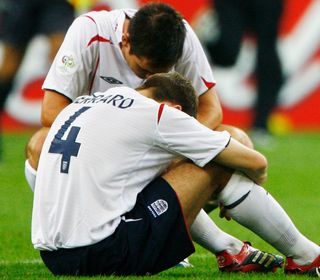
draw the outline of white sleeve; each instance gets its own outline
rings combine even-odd
[[[191,81],[197,92],[200,95],[204,93],[209,89],[213,87],[216,83],[212,71],[212,69],[199,40],[189,24],[185,20],[186,31],[186,38],[184,44],[182,57],[179,60],[174,69],[181,74],[186,77]]]
[[[60,48],[53,62],[42,87],[42,88],[56,91],[73,100],[80,95],[88,94],[90,81],[93,75],[94,69],[98,59],[98,50],[95,46],[95,44],[89,45],[91,39],[98,34],[96,24],[89,16],[84,15],[77,18],[70,27]]]
[[[230,140],[230,135],[227,131],[220,132],[211,130],[200,123],[195,119],[184,113],[174,108],[164,106],[164,109],[158,124],[155,137],[155,145],[156,145],[175,154],[183,156],[190,159],[198,166],[202,167],[210,161],[226,147]]]
[[[26,180],[30,187],[33,192],[34,192],[35,186],[35,184],[37,172],[36,170],[32,168],[28,160],[26,160],[25,163],[25,176]]]

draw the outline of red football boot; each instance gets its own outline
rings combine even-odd
[[[308,275],[314,277],[320,277],[320,256],[318,256],[311,264],[307,265],[299,265],[294,262],[292,258],[288,257],[286,260],[285,269],[285,273],[290,274],[301,274]]]
[[[251,243],[245,242],[241,250],[238,254],[232,255],[226,251],[221,252],[216,254],[219,270],[225,272],[265,272],[263,273],[271,272],[275,272],[277,269],[282,267],[284,260],[282,256],[277,255],[261,251],[251,246],[250,247]]]

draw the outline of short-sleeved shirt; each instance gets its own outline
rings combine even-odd
[[[113,233],[121,221],[121,215],[131,210],[135,205],[137,194],[143,190],[147,184],[162,173],[176,156],[182,156],[190,159],[198,166],[203,167],[227,146],[231,136],[226,132],[213,131],[202,125],[195,119],[178,110],[145,97],[129,87],[117,87],[102,93],[79,97],[59,114],[52,126],[42,149],[36,181],[32,222],[32,241],[36,249],[51,250],[84,246],[97,243]]]
[[[135,88],[141,85],[144,80],[135,75],[128,65],[122,53],[120,46],[122,38],[123,27],[126,17],[131,18],[137,10],[121,9],[120,10],[92,12],[83,15],[77,18],[68,30],[64,41],[50,69],[43,86],[44,89],[53,90],[62,94],[72,100],[79,96],[93,93],[99,91],[104,91],[110,88],[124,85]],[[173,69],[192,81],[192,83],[199,95],[203,94],[210,88],[214,86],[215,82],[210,65],[206,57],[199,41],[189,24],[185,20],[184,22],[187,31],[182,56]]]

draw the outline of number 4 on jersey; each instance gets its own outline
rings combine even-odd
[[[92,107],[83,107],[77,111],[63,124],[54,137],[53,141],[52,141],[49,149],[49,153],[54,153],[63,155],[62,156],[60,170],[61,173],[68,173],[71,159],[71,156],[77,157],[81,144],[75,141],[78,135],[81,127],[73,126],[71,127],[66,139],[64,141],[62,138],[67,130],[74,121],[78,117],[84,112],[88,110],[88,109]]]

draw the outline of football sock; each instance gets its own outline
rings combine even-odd
[[[36,177],[37,171],[31,167],[28,160],[26,160],[25,163],[25,176],[26,180],[30,187],[33,192],[34,192],[35,186]]]
[[[208,215],[204,210],[201,210],[195,220],[190,229],[193,240],[200,245],[214,254],[226,250],[231,254],[235,254],[239,253],[243,245],[243,242],[228,234],[224,232],[219,228],[217,226]]]
[[[300,233],[284,210],[270,194],[263,188],[253,183],[250,179],[239,173],[234,173],[224,190],[219,194],[219,198],[228,209],[228,212],[233,219],[254,232],[277,249],[281,253],[288,257],[292,257],[297,264],[310,264],[320,253],[320,247],[308,239]],[[234,195],[228,188],[233,189],[237,187],[241,189],[244,184],[250,185],[251,190],[242,196]],[[230,185],[229,182],[237,182],[238,186]]]

